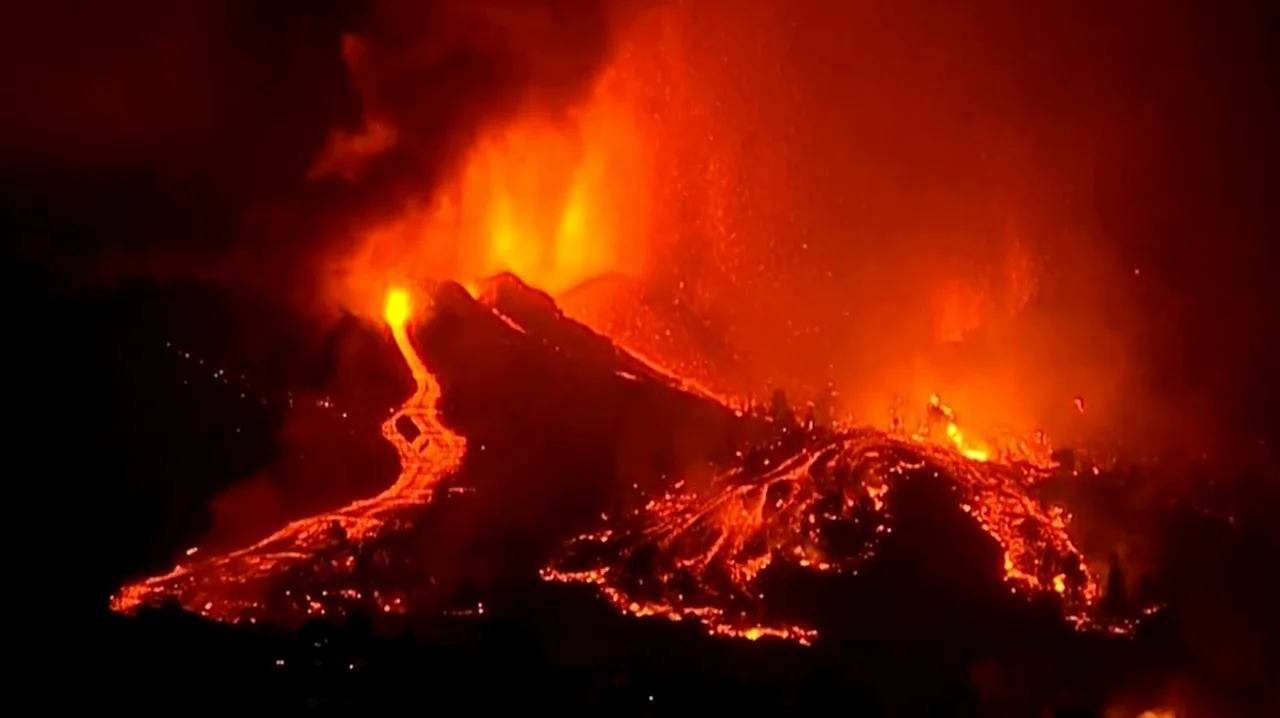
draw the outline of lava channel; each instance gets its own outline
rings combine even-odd
[[[444,425],[437,408],[442,389],[415,349],[407,332],[412,309],[408,293],[397,288],[388,294],[384,314],[395,341],[416,382],[413,394],[381,426],[382,435],[398,452],[401,469],[398,478],[388,489],[371,498],[357,501],[335,511],[295,521],[247,548],[174,567],[170,572],[126,586],[110,600],[113,611],[132,613],[141,607],[175,600],[186,609],[217,620],[234,621],[260,612],[274,579],[321,559],[330,573],[351,573],[356,569],[357,557],[353,548],[365,545],[384,534],[390,528],[404,525],[410,512],[430,503],[440,482],[457,471],[467,450],[467,440]],[[324,615],[325,604],[305,594],[292,597],[304,614]],[[408,422],[415,430],[412,440],[400,429]]]

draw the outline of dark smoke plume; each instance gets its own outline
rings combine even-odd
[[[421,0],[289,0],[267,3],[238,0],[194,0],[182,3],[138,0],[106,4],[59,1],[6,5],[0,16],[9,38],[0,49],[0,78],[5,108],[0,118],[0,178],[6,198],[3,215],[15,248],[26,261],[55,266],[57,275],[205,276],[288,290],[307,298],[304,281],[315,260],[349,235],[344,230],[392,205],[406,192],[427,194],[479,128],[515,108],[537,103],[553,114],[580,94],[609,54],[614,29],[638,3],[628,0]],[[373,122],[390,125],[395,137],[353,183],[329,179],[316,160],[333,137],[358,136]]]
[[[309,282],[317,262],[342,250],[350,227],[394,206],[404,192],[427,194],[479,126],[529,102],[552,114],[584,89],[611,48],[615,24],[624,23],[631,0],[121,0],[0,3],[0,238],[11,317],[8,329],[18,365],[9,370],[34,389],[29,400],[11,408],[30,433],[14,440],[38,463],[60,454],[60,438],[40,429],[74,405],[81,456],[62,469],[90,515],[78,524],[111,561],[168,561],[168,540],[205,522],[209,497],[269,464],[275,484],[245,484],[246,501],[277,518],[271,503],[295,468],[283,454],[313,447],[294,445],[296,435],[324,437],[300,411],[284,427],[274,409],[227,431],[256,437],[244,453],[219,430],[182,420],[184,403],[155,379],[169,370],[163,342],[200,352],[213,363],[242,370],[266,390],[304,391],[308,399],[342,393],[344,375],[358,377],[363,394],[387,369],[360,353],[360,332],[298,317],[320,306]],[[394,123],[397,141],[350,179],[315,171],[318,159],[336,134],[359,135],[371,119]],[[93,590],[68,592],[78,600],[105,594],[120,578],[91,557],[92,570],[73,579]],[[232,461],[192,459],[206,440]],[[131,492],[155,489],[165,497],[149,504]],[[362,45],[361,61],[348,65],[343,49]],[[228,415],[225,409],[205,407],[195,414]],[[318,494],[314,484],[294,493]]]

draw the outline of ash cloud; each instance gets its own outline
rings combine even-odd
[[[427,194],[481,126],[520,106],[538,102],[553,114],[582,93],[610,51],[614,29],[645,0],[423,0],[332,0],[261,3],[243,0],[196,0],[184,3],[137,0],[106,4],[59,1],[5,5],[0,18],[13,40],[0,49],[0,78],[6,108],[0,116],[0,180],[6,197],[2,215],[18,255],[59,275],[113,281],[125,276],[199,277],[315,301],[307,280],[318,257],[339,250],[351,226],[389,209],[407,191]],[[316,159],[336,134],[360,135],[374,121],[393,126],[395,139],[351,181],[318,178]],[[358,63],[343,54],[356,37],[362,50]]]
[[[743,327],[734,338],[743,353],[792,383],[816,386],[833,377],[846,393],[909,386],[917,359],[945,380],[953,366],[975,396],[950,396],[963,417],[1003,400],[1037,422],[1052,411],[1062,418],[1045,429],[1067,441],[1071,432],[1159,436],[1165,447],[1199,453],[1235,432],[1274,432],[1276,385],[1265,366],[1277,356],[1275,269],[1268,247],[1277,227],[1276,203],[1262,198],[1276,186],[1275,69],[1265,52],[1275,31],[1264,10],[1250,3],[1204,4],[1024,3],[990,0],[953,8],[931,3],[785,3],[778,0],[747,0],[731,5],[684,3],[704,14],[686,23],[689,52],[697,59],[696,139],[731,176],[722,266],[674,278],[706,290],[706,315]],[[1015,243],[1026,254],[1039,286],[1017,313],[997,306],[977,323],[968,321],[968,294],[1005,295],[1001,255]],[[954,310],[966,341],[941,343],[931,335],[935,299],[959,276]],[[888,397],[873,396],[862,415],[879,420]],[[1089,401],[1085,419],[1071,405],[1075,394]]]
[[[367,135],[379,128],[391,135],[385,140],[377,140],[364,149],[368,155],[394,155],[376,168],[382,175],[397,172],[421,187],[430,185],[468,143],[478,129],[509,112],[533,104],[555,113],[576,100],[608,57],[614,24],[620,20],[624,3],[576,0],[542,0],[532,3],[509,0],[412,2],[408,0],[383,0],[374,4],[367,28],[357,36],[346,37],[343,54],[364,104],[362,127],[342,128],[329,139]],[[354,180],[359,168],[342,174]]]
[[[1011,333],[990,320],[952,353],[1018,358],[1014,369],[1035,378],[1048,363],[1062,380],[1043,390],[1056,411],[1071,412],[1070,396],[1089,392],[1090,407],[1119,406],[1117,423],[1206,413],[1225,393],[1245,396],[1230,411],[1272,423],[1274,390],[1241,389],[1242,375],[1263,376],[1280,347],[1269,324],[1276,274],[1264,241],[1276,232],[1273,69],[1261,57],[1271,31],[1256,8],[1234,3],[1204,14],[1187,4],[1119,9],[1101,2],[1039,7],[989,0],[964,10],[822,2],[666,0],[679,30],[653,59],[661,86],[647,99],[664,121],[665,151],[707,160],[664,176],[662,242],[671,234],[681,252],[716,243],[685,216],[717,218],[728,247],[710,262],[675,262],[671,284],[698,288],[711,323],[747,325],[760,336],[739,337],[735,349],[801,385],[823,385],[833,372],[867,378],[931,340],[933,314],[953,315],[962,335],[972,330],[970,295],[984,291],[983,264],[1014,238],[1039,281],[1014,353],[982,334]],[[427,197],[484,125],[532,104],[552,114],[581,96],[614,48],[619,29],[657,0],[211,0],[92,3],[53,0],[5,5],[0,17],[11,38],[0,47],[0,221],[21,256],[77,278],[203,277],[315,307],[317,263],[341,253],[357,232],[414,197]],[[952,292],[954,306],[934,307],[956,267],[978,278]],[[325,164],[325,153],[345,138],[360,149],[358,162]],[[1156,401],[1128,402],[1122,394],[1140,384]],[[1196,438],[1203,427],[1161,427]],[[686,291],[680,307],[700,304]]]
[[[317,264],[344,249],[352,227],[394,207],[406,191],[427,195],[479,126],[525,103],[539,103],[552,113],[584,91],[614,42],[613,29],[643,3],[627,0],[220,0],[0,3],[0,225],[12,302],[35,351],[21,365],[33,382],[53,388],[31,415],[44,416],[59,405],[89,403],[102,411],[83,419],[82,431],[105,438],[96,461],[136,467],[120,483],[177,487],[182,472],[136,469],[157,447],[122,445],[114,427],[132,412],[160,411],[173,388],[161,377],[134,387],[105,369],[122,335],[143,334],[147,349],[171,338],[213,362],[233,364],[267,388],[330,396],[350,378],[364,393],[383,366],[337,361],[361,333],[341,329],[313,283]],[[251,475],[256,482],[218,502],[217,509],[260,503],[265,509],[221,532],[239,537],[275,517],[274,496],[318,495],[329,473],[299,489],[293,463],[258,462],[272,473],[270,487],[250,468],[181,490],[214,496],[230,482]],[[334,132],[360,133],[371,115],[395,126],[396,142],[350,179],[307,176]],[[173,506],[137,507],[112,493],[127,521],[108,527],[116,541],[130,542],[134,526],[163,526]],[[300,450],[291,427],[308,419],[299,415],[269,439],[281,451]],[[344,37],[362,37],[365,53],[353,69],[344,59]],[[89,401],[65,380],[92,372],[100,376]],[[60,333],[51,336],[48,312],[61,312]],[[399,367],[394,348],[377,343]],[[373,423],[370,441],[381,442]]]

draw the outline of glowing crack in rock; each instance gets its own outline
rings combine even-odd
[[[397,480],[388,488],[372,498],[357,501],[332,512],[297,520],[247,548],[178,566],[165,574],[126,586],[110,600],[113,610],[129,613],[144,605],[175,599],[185,608],[219,620],[236,620],[262,607],[272,580],[321,557],[339,554],[328,568],[337,571],[353,571],[357,560],[349,549],[369,543],[392,528],[403,525],[405,514],[430,502],[439,482],[456,471],[467,450],[466,439],[445,427],[436,409],[441,393],[439,383],[416,352],[407,330],[413,309],[408,293],[396,288],[388,294],[383,315],[416,383],[414,393],[381,426],[382,435],[398,452],[401,469]],[[324,613],[320,603],[300,595],[301,609],[311,613]],[[411,440],[399,428],[408,421],[417,432]]]

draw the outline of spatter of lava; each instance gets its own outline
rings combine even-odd
[[[1005,579],[1016,593],[1058,592],[1070,620],[1079,627],[1093,625],[1092,612],[1099,596],[1098,584],[1068,532],[1069,518],[1063,509],[1036,499],[1033,489],[1052,469],[1031,462],[999,463],[966,456],[963,447],[925,441],[919,436],[865,429],[831,434],[813,434],[742,456],[742,464],[717,475],[701,492],[680,484],[619,517],[606,520],[607,528],[574,540],[564,557],[542,572],[547,581],[593,584],[617,610],[637,616],[658,615],[676,620],[697,618],[711,633],[755,639],[771,635],[807,643],[817,635],[810,627],[769,622],[763,603],[761,574],[769,565],[786,563],[801,571],[855,573],[872,556],[883,537],[893,531],[894,490],[906,480],[945,480],[959,505],[1003,549]]]
[[[408,519],[409,514],[430,502],[439,483],[457,470],[466,452],[466,439],[442,424],[436,406],[441,394],[439,383],[423,362],[409,339],[407,327],[411,312],[409,295],[398,289],[388,294],[384,315],[415,382],[415,393],[381,425],[382,436],[397,449],[402,470],[393,485],[376,496],[350,504],[332,512],[295,521],[252,546],[226,554],[179,565],[169,572],[125,587],[111,600],[113,610],[129,613],[144,605],[175,599],[185,608],[219,620],[238,620],[261,610],[272,580],[292,570],[313,568],[317,562],[325,564],[327,574],[349,575],[357,570],[358,552],[351,549],[367,544]],[[304,592],[287,596],[301,615],[324,614],[324,602]],[[414,431],[404,432],[405,425],[412,425]]]

